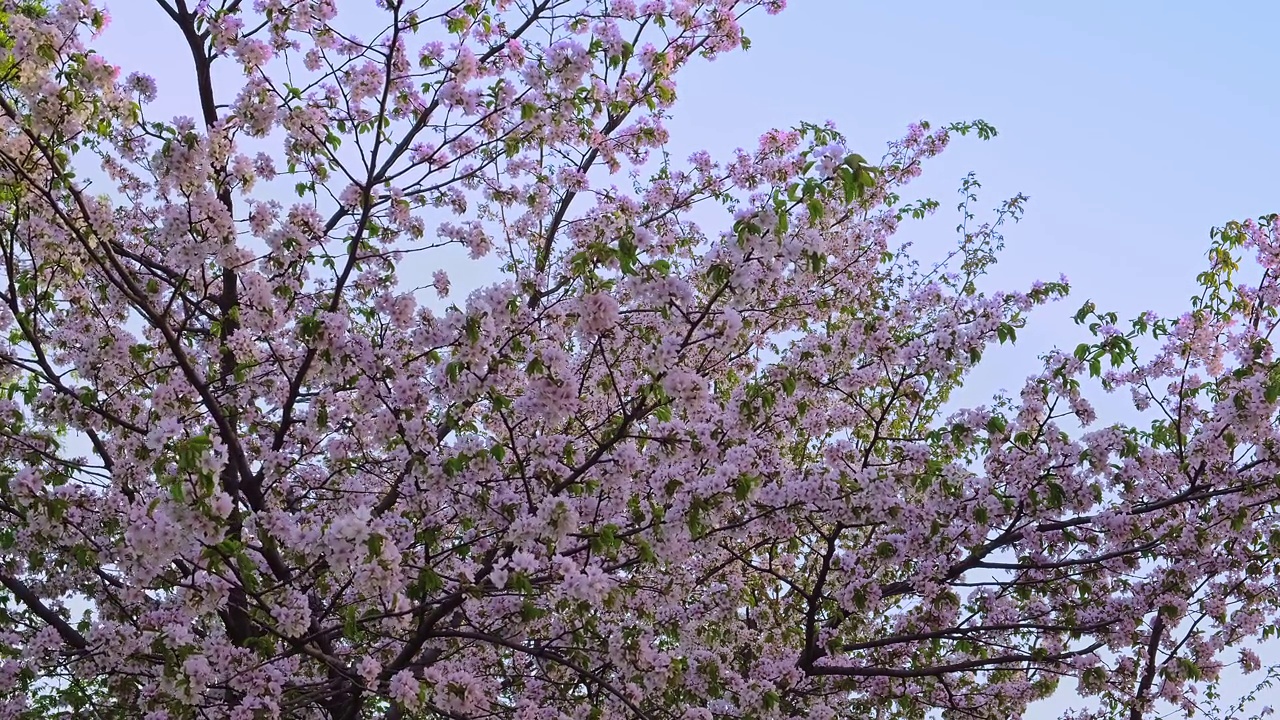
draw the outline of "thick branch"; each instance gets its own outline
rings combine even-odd
[[[84,637],[51,609],[24,583],[20,579],[6,575],[0,573],[0,581],[14,596],[21,603],[43,621],[56,630],[64,642],[78,651],[86,650],[90,645]]]

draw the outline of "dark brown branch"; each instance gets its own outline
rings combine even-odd
[[[1148,694],[1154,681],[1157,665],[1157,656],[1159,645],[1164,633],[1165,627],[1164,617],[1157,615],[1152,625],[1151,637],[1148,644],[1146,666],[1135,695],[1134,702],[1130,710],[1130,720],[1141,720],[1144,713]]]
[[[89,646],[87,640],[51,609],[24,583],[20,579],[6,575],[0,573],[0,581],[15,597],[20,602],[38,617],[57,631],[63,642],[78,651],[85,651]]]
[[[1021,653],[1013,653],[987,658],[976,659],[944,665],[908,669],[880,667],[853,667],[810,665],[801,668],[810,675],[817,676],[918,678],[923,677],[936,677],[961,672],[977,670],[1001,669],[1005,666],[1024,663],[1047,664],[1058,662],[1091,653],[1105,646],[1105,642],[1099,641],[1084,648],[1052,654],[1036,655]]]

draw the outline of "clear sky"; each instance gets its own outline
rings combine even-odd
[[[1020,334],[1024,362],[1056,343],[1072,347],[1083,339],[1065,318],[1089,297],[1127,318],[1148,309],[1175,315],[1185,309],[1204,261],[1211,226],[1280,210],[1280,100],[1274,78],[1280,67],[1280,4],[1257,2],[847,2],[843,0],[793,0],[785,13],[747,23],[752,49],[684,72],[672,137],[680,147],[724,150],[747,145],[765,128],[832,119],[848,137],[851,148],[872,158],[911,121],[927,118],[937,124],[980,117],[996,125],[1001,135],[989,143],[965,137],[925,169],[919,190],[944,201],[953,198],[959,177],[973,169],[984,184],[983,207],[1021,191],[1031,196],[1024,221],[1006,233],[1008,246],[994,277],[1013,287],[1065,273],[1075,286],[1071,299],[1038,314],[1036,326]],[[929,236],[946,243],[957,220],[952,200],[931,220]]]
[[[1162,314],[1181,314],[1203,264],[1211,226],[1280,210],[1280,106],[1275,78],[1280,66],[1280,2],[986,2],[791,0],[791,8],[775,18],[760,13],[746,24],[753,48],[683,72],[676,115],[670,126],[677,158],[703,147],[722,157],[738,146],[751,147],[764,130],[832,119],[849,138],[851,150],[873,158],[912,121],[926,118],[938,124],[981,117],[997,126],[1000,137],[985,143],[966,137],[927,167],[918,189],[945,202],[925,236],[950,243],[957,180],[972,169],[984,183],[984,208],[1019,191],[1032,197],[1024,221],[1006,233],[1008,246],[995,278],[1013,288],[1066,273],[1076,288],[1070,300],[1037,314],[1035,326],[1020,334],[1020,348],[995,357],[974,379],[986,395],[1004,382],[1015,391],[1039,353],[1054,345],[1072,347],[1084,339],[1066,318],[1088,297],[1128,318],[1150,308]],[[151,0],[109,0],[114,22],[99,48],[114,62],[151,73],[160,81],[162,98],[189,76],[189,60]],[[159,25],[167,39],[148,30]]]

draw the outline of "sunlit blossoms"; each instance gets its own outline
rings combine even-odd
[[[973,178],[963,180],[960,237],[910,253],[894,233],[940,205],[911,195],[910,181],[958,135],[993,135],[985,122],[913,126],[870,161],[828,125],[775,130],[729,157],[671,158],[665,149],[680,68],[748,45],[743,24],[783,8],[782,0],[472,0],[453,5],[395,0],[157,0],[149,33],[173,33],[190,51],[192,105],[167,118],[155,109],[170,88],[93,50],[108,16],[88,0],[0,0],[0,586],[0,718],[293,719],[506,718],[524,720],[815,718],[1017,717],[1059,688],[1080,695],[1081,717],[1138,717],[1201,708],[1227,667],[1261,668],[1252,640],[1276,633],[1280,374],[1271,340],[1280,304],[1280,225],[1270,217],[1216,230],[1202,294],[1178,320],[1147,314],[1129,322],[1088,304],[1076,315],[1090,342],[1048,355],[1008,397],[962,409],[951,398],[990,345],[1013,342],[1033,309],[1068,293],[1066,279],[1001,292],[985,278],[1025,197],[980,214]],[[1144,418],[1133,426],[1101,423],[1087,393],[1101,384]]]

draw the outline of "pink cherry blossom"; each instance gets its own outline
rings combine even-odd
[[[5,201],[0,337],[0,717],[208,718],[664,718],[1023,717],[1065,677],[1082,697],[1133,718],[1193,707],[1233,668],[1261,670],[1253,642],[1280,629],[1276,571],[1280,381],[1272,339],[1280,306],[1280,220],[1273,215],[1217,228],[1202,292],[1183,316],[1122,318],[1089,302],[1079,310],[1080,335],[982,407],[955,408],[952,398],[993,345],[1015,342],[1031,311],[1069,293],[1067,279],[998,289],[987,274],[1027,199],[1018,194],[981,218],[968,176],[959,237],[916,253],[897,232],[938,207],[903,190],[960,134],[994,135],[987,123],[912,124],[878,156],[824,124],[766,130],[751,149],[672,160],[665,124],[685,66],[743,47],[743,25],[786,6],[781,0],[577,0],[549,3],[478,0],[437,12],[389,0],[354,8],[329,0],[158,3],[154,28],[188,48],[195,92],[170,87],[93,51],[106,14],[88,0],[0,1],[6,81],[0,83],[0,189]],[[1125,426],[1102,419],[1093,384],[1132,401],[1142,421]],[[173,118],[156,105],[192,98]],[[450,275],[474,292],[451,295]]]

